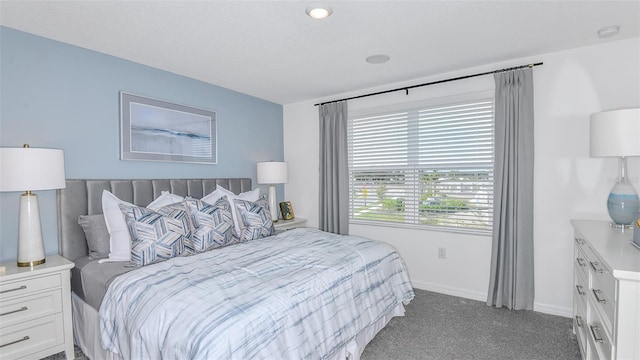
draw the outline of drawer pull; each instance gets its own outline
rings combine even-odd
[[[585,261],[583,258],[576,258],[577,262],[580,265],[578,266],[584,267],[586,266]]]
[[[604,304],[607,302],[606,298],[601,297],[600,295],[602,292],[601,290],[597,289],[592,289],[593,293],[598,303]]]
[[[584,240],[580,238],[575,238],[576,242],[581,245],[585,245],[586,244],[585,240]]]
[[[25,289],[28,287],[25,285],[19,286],[21,287],[6,290],[0,291],[0,294],[16,291]]]
[[[591,325],[590,328],[595,342],[602,343],[604,342],[604,339],[598,334],[599,332],[599,327],[595,325]]]
[[[578,327],[583,327],[583,322],[581,316],[577,315],[575,317],[576,323]]]
[[[8,315],[10,314],[17,313],[19,312],[28,310],[29,309],[25,306],[24,306],[19,309],[3,313],[0,314],[0,316]]]
[[[583,288],[583,286],[581,285],[576,285],[576,288],[579,295],[585,295],[586,293],[582,290]]]
[[[17,340],[4,344],[0,345],[0,348],[11,345],[24,341],[26,341],[30,339],[29,336],[25,336],[21,339]]]
[[[603,273],[604,269],[602,268],[598,262],[594,262],[592,261],[590,262],[591,266],[596,273]]]

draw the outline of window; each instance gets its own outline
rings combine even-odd
[[[437,104],[423,105],[405,105],[400,107],[361,111],[350,115],[349,124],[350,220],[354,222],[392,223],[404,226],[436,227],[440,229],[484,233],[492,228],[494,132],[492,95],[483,92],[482,97],[476,94],[469,98]]]

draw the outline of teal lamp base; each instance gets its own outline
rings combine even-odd
[[[626,175],[626,159],[621,157],[620,164],[620,176],[617,182],[612,189],[607,201],[608,212],[616,227],[622,227],[620,228],[630,227],[633,222],[638,220],[639,216],[640,206],[639,198],[633,186],[628,181]]]
[[[637,194],[622,193],[614,192],[612,191],[609,195],[607,204],[609,215],[617,227],[629,226],[638,219],[640,208],[640,202]]]

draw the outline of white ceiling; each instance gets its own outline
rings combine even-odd
[[[640,1],[328,1],[334,12],[326,20],[314,20],[306,16],[305,9],[311,1],[18,1],[2,0],[0,5],[0,24],[12,28],[83,47],[207,82],[281,104],[328,97],[333,95],[536,54],[640,36]],[[596,31],[608,25],[620,25],[620,35],[607,39],[598,39]],[[387,54],[392,58],[388,63],[375,65],[366,63],[363,59],[372,54]]]

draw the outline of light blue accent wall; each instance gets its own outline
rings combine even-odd
[[[32,147],[59,148],[65,151],[66,178],[211,178],[250,177],[256,188],[256,162],[272,160],[282,161],[284,157],[283,142],[283,110],[281,105],[196,80],[118,58],[0,26],[0,147],[17,147],[28,142]],[[214,165],[165,162],[120,161],[120,122],[119,95],[121,91],[217,112],[217,132],[218,163]],[[14,261],[17,256],[18,211],[20,193],[0,193],[0,261]],[[38,191],[46,254],[54,254],[58,251],[56,199],[54,191]],[[282,200],[283,188],[282,184],[277,187],[279,201]],[[260,185],[262,193],[267,193],[268,187]]]

